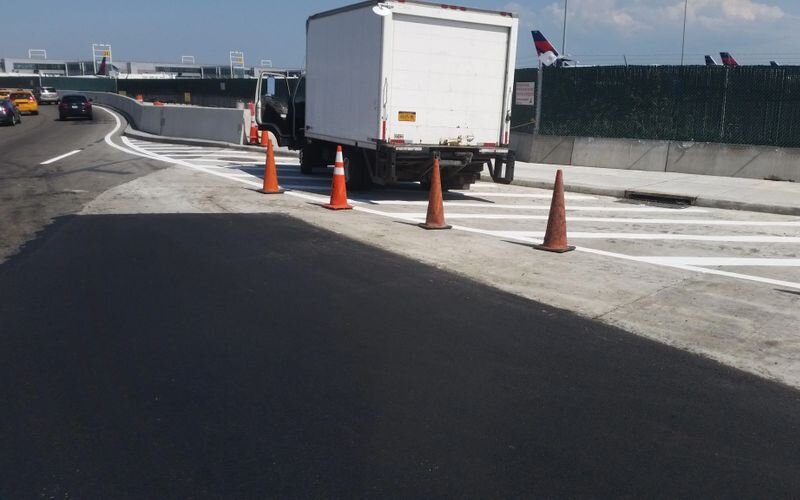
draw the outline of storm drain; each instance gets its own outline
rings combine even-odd
[[[696,201],[696,197],[670,194],[639,191],[626,191],[625,194],[626,199],[666,206],[673,206],[677,208],[693,205]]]

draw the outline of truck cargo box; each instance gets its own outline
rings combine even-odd
[[[508,137],[518,21],[512,14],[439,4],[399,1],[366,2],[310,16],[307,25],[306,93],[305,114],[306,137],[374,149],[381,143],[486,147],[508,144]]]

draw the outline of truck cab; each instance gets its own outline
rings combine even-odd
[[[264,70],[259,75],[256,91],[256,121],[260,130],[266,130],[272,133],[276,138],[279,146],[296,150],[302,148],[305,141],[305,78],[303,73],[298,71],[280,71]]]

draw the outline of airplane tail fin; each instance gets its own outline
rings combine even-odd
[[[770,61],[770,66],[773,67],[778,67],[781,65],[778,62],[774,61]]]
[[[107,76],[106,61],[106,57],[104,56],[101,61],[97,71],[96,75],[103,76]]]
[[[734,67],[739,66],[738,62],[736,60],[730,53],[726,52],[721,52],[720,54],[722,61],[723,66]]]
[[[555,48],[540,31],[536,30],[531,32],[536,49],[539,56],[551,51],[554,56],[558,57],[559,55],[558,51]]]
[[[714,59],[711,55],[705,55],[705,62],[706,66],[717,66],[719,65]]]

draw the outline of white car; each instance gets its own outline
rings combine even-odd
[[[55,88],[51,87],[38,87],[34,89],[34,94],[39,104],[53,104],[58,103],[59,99],[58,94]]]

